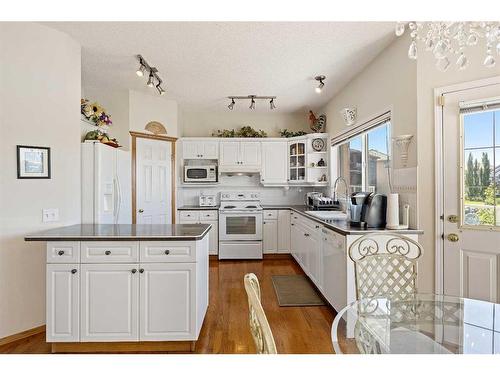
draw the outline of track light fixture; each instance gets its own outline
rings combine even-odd
[[[270,100],[270,108],[271,110],[276,109],[276,105],[274,103],[274,98]]]
[[[276,99],[276,96],[265,96],[250,95],[246,96],[228,96],[229,99],[231,99],[231,103],[227,106],[229,110],[233,110],[233,109],[235,105],[235,99],[244,100],[250,100],[251,102],[249,108],[251,109],[255,109],[256,107],[256,99],[259,100],[270,100],[270,108],[271,110],[276,109],[276,106],[274,102],[274,99]]]
[[[158,69],[149,65],[146,61],[141,55],[136,55],[140,65],[136,72],[139,77],[143,77],[148,71],[149,73],[147,83],[147,87],[155,87],[160,95],[165,95],[165,90],[161,87],[162,81],[158,74]],[[156,84],[154,83],[156,79]]]
[[[255,96],[252,95],[251,98],[251,103],[249,107],[251,109],[255,109]]]
[[[320,94],[321,93],[324,86],[324,82],[323,81],[327,78],[323,75],[319,75],[315,77],[315,80],[319,82],[318,88],[317,86],[315,89],[316,93]]]

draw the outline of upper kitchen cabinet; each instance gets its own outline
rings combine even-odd
[[[220,141],[220,152],[219,169],[222,171],[234,171],[259,172],[261,168],[261,143],[258,141]]]
[[[269,142],[262,142],[262,158],[261,181],[262,185],[283,185],[287,183],[287,141],[271,141]]]
[[[322,133],[309,134],[302,137],[298,137],[288,141],[288,178],[290,183],[311,186],[326,186],[328,182],[329,171],[328,134]]]
[[[182,153],[183,159],[218,159],[219,155],[219,141],[199,140],[187,140],[183,139],[182,144]]]

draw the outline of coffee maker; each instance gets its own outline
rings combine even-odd
[[[349,220],[351,225],[355,226],[373,228],[384,228],[386,224],[387,195],[382,194],[372,193],[368,192],[354,192],[350,198],[350,215]]]

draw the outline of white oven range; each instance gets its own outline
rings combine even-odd
[[[260,204],[260,197],[259,193],[251,192],[222,192],[220,196],[219,221],[219,259],[262,259],[262,234],[263,210]]]

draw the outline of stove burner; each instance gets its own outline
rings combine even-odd
[[[224,209],[233,209],[237,207],[233,205],[227,205],[229,206],[224,206]]]

